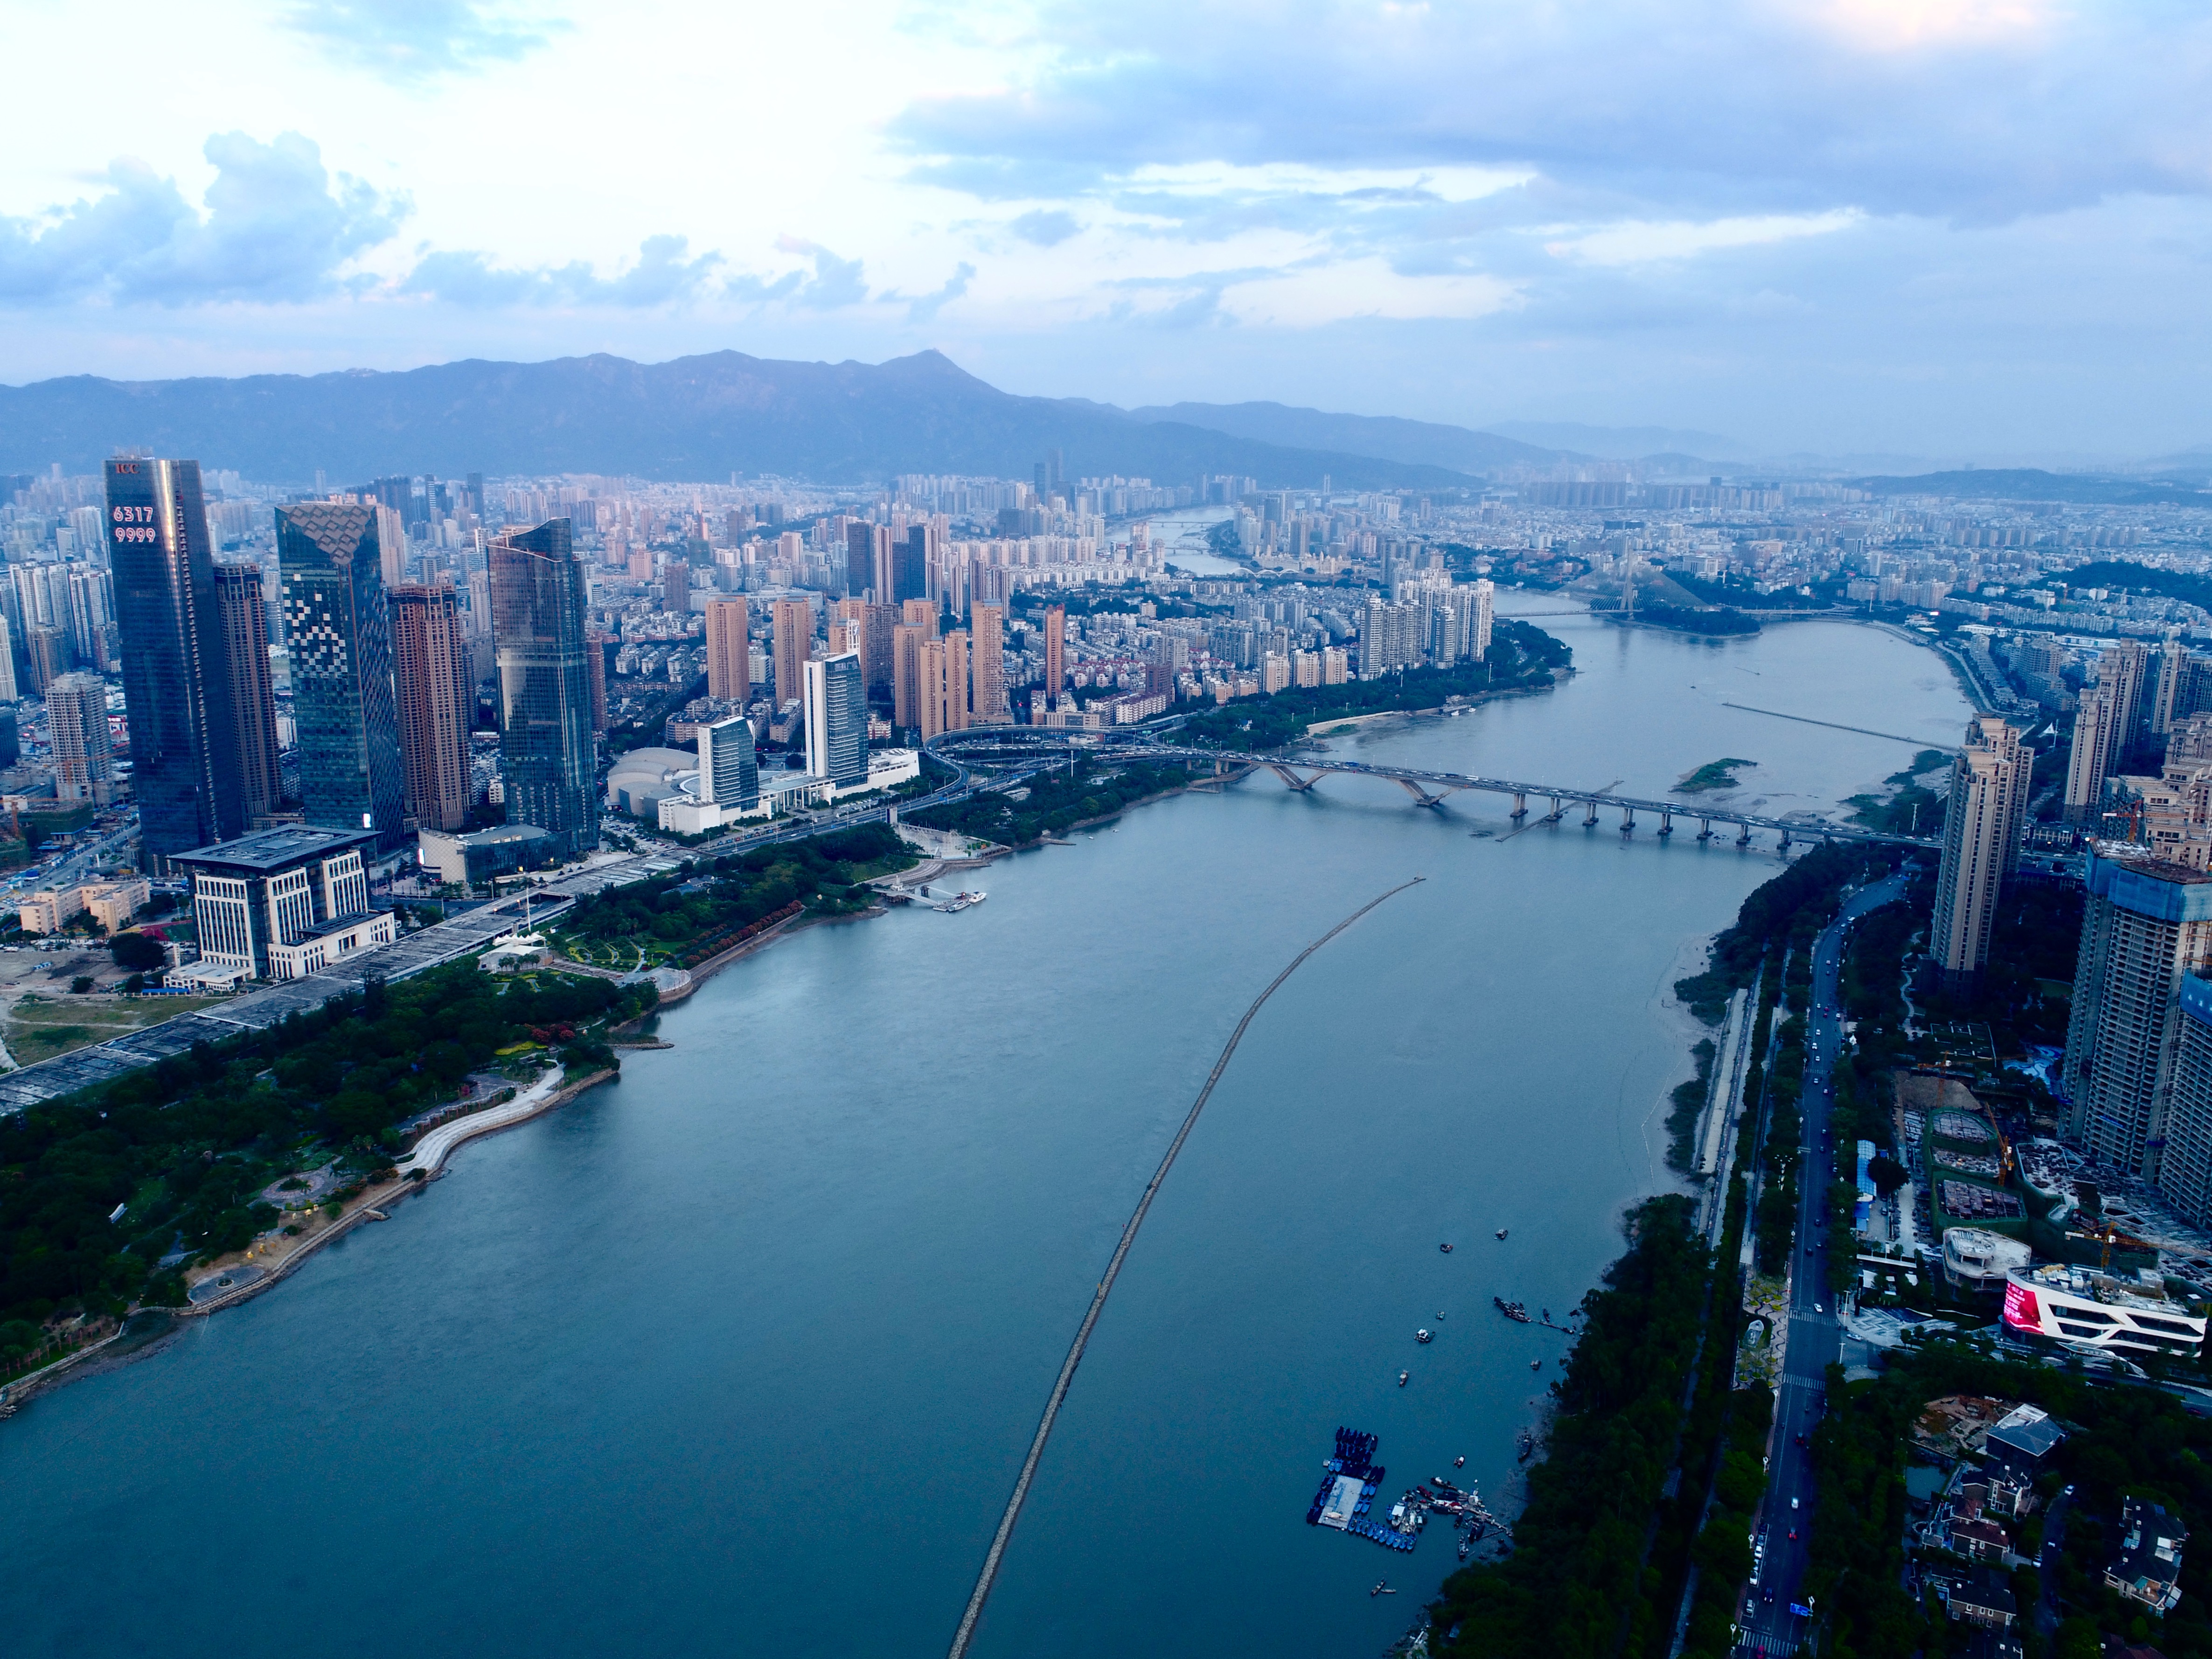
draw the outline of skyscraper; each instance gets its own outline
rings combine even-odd
[[[95,674],[70,673],[58,676],[47,689],[46,696],[57,796],[60,800],[107,805],[114,799],[115,778],[105,682]]]
[[[234,737],[247,820],[275,811],[281,799],[282,787],[263,574],[258,563],[227,561],[214,566],[215,589],[230,682]]]
[[[930,635],[926,628],[902,623],[893,627],[894,683],[893,694],[894,724],[902,731],[918,727],[921,720],[921,651]]]
[[[1047,708],[1057,708],[1067,682],[1065,656],[1065,635],[1066,613],[1064,605],[1053,605],[1047,610],[1045,617],[1045,658],[1043,690]]]
[[[606,684],[606,649],[610,636],[594,631],[587,634],[586,659],[592,707],[592,729],[595,738],[605,736],[609,727],[609,718]]]
[[[874,554],[878,526],[866,520],[856,519],[848,523],[846,529],[846,576],[845,592],[847,596],[861,596],[874,586]]]
[[[929,532],[926,526],[911,526],[904,540],[898,544],[894,560],[892,602],[898,603],[930,598],[928,568]]]
[[[133,792],[139,805],[144,854],[153,872],[167,874],[174,854],[236,836],[245,829],[244,793],[234,747],[229,670],[215,599],[213,568],[197,461],[117,457],[105,469],[117,620],[124,649],[123,676],[131,749]]]
[[[946,642],[933,639],[918,639],[915,647],[916,688],[915,727],[924,744],[944,731],[945,697],[944,690],[946,671]]]
[[[374,831],[379,852],[394,851],[405,839],[405,787],[395,703],[391,630],[375,508],[349,503],[307,502],[278,508],[276,516],[295,718],[298,726],[302,809],[307,823],[337,830]]]
[[[9,625],[5,615],[0,615],[0,702],[12,704],[20,699],[21,693],[16,681],[14,641],[10,636]]]
[[[682,557],[672,556],[664,568],[662,585],[663,609],[667,612],[683,614],[690,610],[690,567]]]
[[[36,695],[46,696],[54,680],[73,671],[76,664],[68,630],[56,626],[33,625],[27,629],[27,654],[29,663],[31,684]]]
[[[705,610],[705,644],[709,697],[718,700],[745,701],[750,696],[750,673],[749,605],[743,598],[710,598]]]
[[[2153,860],[2118,860],[2101,846],[2087,857],[2085,910],[2061,1078],[2068,1104],[2064,1133],[2103,1160],[2152,1180],[2157,1180],[2176,1058],[2179,994],[2184,976],[2212,968],[2212,875]]]
[[[750,721],[739,714],[701,726],[697,737],[702,797],[718,807],[750,810],[758,805],[759,789],[757,760]]]
[[[573,556],[570,520],[555,518],[531,530],[498,538],[487,549],[498,675],[501,761],[508,822],[545,829],[568,854],[595,849],[599,842],[599,803],[585,625],[586,599],[583,569]]]
[[[1004,607],[996,605],[975,605],[971,611],[973,640],[971,713],[975,724],[1000,723],[1009,718],[1004,684],[1003,629]]]
[[[2064,799],[2065,814],[2070,822],[2094,823],[2101,815],[2104,784],[2108,776],[2121,768],[2134,744],[2148,654],[2140,641],[2124,641],[2106,647],[2098,658],[2093,685],[2084,688],[2075,720]]]
[[[846,652],[809,661],[805,667],[805,731],[807,771],[841,786],[866,781],[868,773],[867,715],[863,666],[858,652]]]
[[[2084,687],[2075,714],[2063,800],[2065,818],[2077,823],[2094,823],[2100,817],[2105,781],[2113,766],[2119,727],[2119,701],[2114,689],[2096,682]]]
[[[2033,751],[2022,747],[2018,730],[1993,716],[1979,716],[1967,725],[1966,746],[1954,760],[1946,811],[1944,841],[1929,949],[1946,975],[1956,981],[1977,973],[1987,961],[1991,927],[2002,880],[2014,870],[2030,791]]]
[[[811,603],[803,600],[775,600],[772,621],[775,701],[779,708],[803,696],[804,665],[811,654],[814,621]]]
[[[398,727],[407,804],[419,828],[453,831],[465,826],[471,797],[467,737],[476,706],[460,611],[450,578],[434,584],[402,585],[391,594],[391,610]]]
[[[970,723],[969,708],[969,635],[957,629],[944,637],[942,678],[934,690],[939,701],[938,723],[939,731],[949,732],[967,729]]]

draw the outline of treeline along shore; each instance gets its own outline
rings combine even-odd
[[[1813,940],[1837,914],[1847,888],[1887,872],[1892,855],[1881,848],[1823,848],[1805,854],[1747,897],[1734,924],[1714,938],[1709,968],[1675,986],[1677,999],[1709,1024],[1718,1024],[1734,992],[1749,990],[1754,1023],[1735,1164],[1715,1242],[1698,1231],[1697,1201],[1681,1194],[1656,1195],[1632,1206],[1623,1221],[1626,1249],[1583,1304],[1584,1327],[1552,1389],[1553,1413],[1508,1556],[1454,1572],[1431,1609],[1430,1652],[1459,1659],[1666,1659],[1686,1620],[1681,1653],[1694,1659],[1730,1652],[1733,1593],[1749,1570],[1749,1516],[1763,1486],[1760,1457],[1773,1407],[1765,1383],[1737,1387],[1737,1353],[1745,1323],[1739,1262],[1749,1215],[1749,1173],[1767,1146],[1795,1146],[1795,1132],[1775,1116],[1793,1112],[1802,1072],[1785,1078],[1786,1043],[1771,1073],[1765,1062],[1778,1010],[1804,1006]],[[1692,1053],[1697,1099],[1711,1062],[1709,1042]]]

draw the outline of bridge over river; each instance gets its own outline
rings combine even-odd
[[[1624,836],[1637,833],[1640,813],[1661,839],[1674,836],[1676,817],[1698,822],[1697,842],[1711,842],[1732,829],[1736,847],[1750,847],[1759,832],[1775,832],[1783,854],[1799,842],[1860,842],[1940,850],[1940,841],[1931,837],[1890,833],[1808,815],[1770,817],[1722,806],[1623,796],[1610,787],[1596,789],[1371,763],[1316,755],[1244,754],[1164,744],[1158,729],[1132,728],[1127,737],[1110,731],[999,726],[941,734],[928,744],[933,754],[957,753],[981,765],[988,757],[1034,772],[1046,755],[1084,752],[1104,758],[1188,763],[1197,759],[1269,770],[1296,792],[1309,793],[1331,774],[1379,779],[1399,784],[1419,806],[1437,809],[1455,793],[1479,792],[1512,797],[1509,817],[1523,828],[1564,823],[1571,807],[1581,809],[1580,827],[1594,830],[1606,815],[1619,812],[1618,830]],[[1549,809],[1531,819],[1531,802]]]

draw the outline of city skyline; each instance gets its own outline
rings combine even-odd
[[[469,356],[549,356],[606,349],[654,361],[727,346],[766,356],[877,361],[931,346],[1012,392],[1140,404],[1258,399],[1478,426],[1553,421],[1702,428],[1767,451],[2142,459],[2212,441],[2196,403],[2205,329],[2187,300],[2207,205],[2193,70],[2209,23],[2185,12],[2070,11],[2039,1],[1765,8],[1741,0],[1673,13],[1613,6],[1539,21],[1505,9],[1274,8],[1206,15],[1017,4],[981,24],[933,7],[890,4],[741,23],[634,8],[429,5],[373,19],[340,5],[218,7],[189,40],[119,27],[102,49],[110,70],[150,88],[91,126],[69,118],[66,76],[31,77],[7,118],[17,131],[0,171],[0,306],[15,317],[0,380],[404,367]],[[728,100],[714,65],[737,49],[838,67],[837,99],[805,76],[746,87],[726,198],[656,158],[715,150]],[[15,19],[25,60],[64,62],[76,40],[64,13]],[[551,100],[623,114],[551,134],[527,116]],[[1328,72],[1289,41],[1326,41]]]

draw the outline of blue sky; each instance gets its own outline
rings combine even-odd
[[[860,3],[799,7],[204,0],[181,29],[174,6],[0,0],[15,75],[0,127],[0,381],[86,372],[137,379],[611,351],[649,360],[727,347],[764,356],[878,359],[932,345],[1008,390],[1133,403],[1260,398],[1477,424],[1518,419],[1703,427],[1762,447],[1987,459],[2136,458],[2212,442],[2206,314],[2212,243],[2212,14],[2180,4],[2060,5],[2039,0],[1267,4]]]

